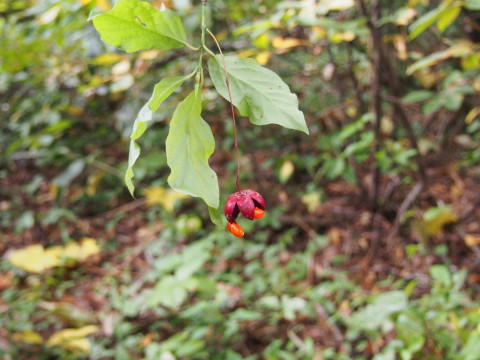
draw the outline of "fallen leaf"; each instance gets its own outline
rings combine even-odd
[[[285,161],[284,161],[280,169],[279,174],[279,179],[280,183],[285,184],[289,179],[292,175],[294,173],[295,167],[292,161],[288,160],[287,160]]]
[[[277,49],[287,49],[298,46],[307,44],[309,43],[305,41],[300,39],[292,38],[284,38],[280,36],[277,36],[272,39],[272,46]]]
[[[168,189],[161,187],[152,187],[145,189],[144,194],[146,198],[146,204],[149,206],[160,205],[167,210],[171,212],[174,208],[174,204],[175,204],[177,200],[183,199],[188,197],[188,195],[183,194],[170,189]]]
[[[21,342],[31,344],[41,344],[43,343],[43,339],[41,335],[39,333],[32,330],[23,330],[25,331],[21,331],[13,333],[11,339],[16,342]]]
[[[464,240],[466,245],[470,247],[480,245],[480,235],[466,234]]]
[[[255,58],[257,62],[261,65],[266,65],[269,61],[270,58],[272,54],[270,51],[264,51],[260,53],[255,57]]]
[[[99,329],[98,326],[93,325],[89,325],[81,328],[75,329],[64,329],[57,332],[52,335],[47,341],[47,345],[52,347],[56,346],[61,347],[68,351],[74,352],[89,353],[90,349],[90,343],[86,337],[100,330]]]
[[[71,264],[72,262],[84,261],[87,257],[100,253],[100,248],[97,244],[95,239],[91,238],[82,238],[81,243],[80,244],[73,242],[64,246],[54,246],[46,249],[41,245],[32,245],[16,251],[9,257],[9,261],[15,266],[26,271],[36,273],[41,273],[51,268],[66,265],[66,263]]]
[[[458,218],[451,207],[447,205],[441,205],[443,206],[434,207],[429,209],[424,213],[422,221],[420,225],[422,229],[426,234],[430,236],[434,236],[438,235],[443,231],[443,227],[451,223],[458,221]]]
[[[23,249],[15,251],[10,257],[9,260],[13,265],[17,267],[30,272],[39,273],[56,266],[60,266],[60,259],[55,254],[51,253],[45,251],[42,245],[32,245]]]
[[[321,202],[321,194],[318,192],[311,192],[313,193],[308,193],[302,196],[301,199],[302,203],[306,206],[308,211],[310,212],[314,212],[320,204]]]

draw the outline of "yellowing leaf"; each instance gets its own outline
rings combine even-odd
[[[88,353],[90,350],[90,344],[86,337],[98,331],[99,330],[98,326],[93,325],[89,325],[84,327],[76,329],[66,329],[59,331],[55,333],[48,339],[47,344],[49,346],[58,346],[63,348],[68,351],[77,352]]]
[[[74,105],[70,105],[65,108],[67,109],[65,109],[68,114],[74,116],[78,116],[82,114],[83,114],[84,111],[83,108]]]
[[[330,35],[329,40],[333,43],[340,43],[344,41],[349,42],[355,39],[355,33],[351,31],[350,31],[342,33],[338,32],[337,32]]]
[[[169,211],[173,210],[175,202],[178,200],[188,197],[188,195],[174,191],[174,190],[161,187],[152,187],[145,189],[144,194],[146,197],[146,204],[149,206],[160,205]]]
[[[266,65],[269,61],[270,58],[272,54],[270,51],[264,51],[260,53],[255,58],[257,62],[261,65]]]
[[[50,23],[54,21],[57,17],[61,9],[61,5],[55,5],[46,11],[42,14],[38,16],[37,20],[40,24],[45,25]]]
[[[99,56],[95,58],[92,62],[93,64],[100,65],[108,65],[122,60],[124,57],[123,55],[119,54],[110,53],[106,53]]]
[[[241,51],[236,55],[240,58],[247,58],[257,54],[258,52],[258,50],[254,49],[248,49],[246,50]]]
[[[470,247],[480,245],[480,236],[478,235],[466,234],[464,240],[466,245]]]
[[[354,0],[320,0],[320,2],[318,6],[319,12],[320,10],[323,14],[329,11],[339,11],[346,10],[354,6]]]
[[[12,334],[12,340],[16,342],[21,342],[31,344],[42,344],[43,340],[42,336],[38,333],[34,331],[30,330],[26,330],[22,331],[16,332]]]
[[[9,260],[13,265],[17,267],[30,272],[39,273],[56,266],[60,266],[60,261],[58,257],[51,253],[45,252],[43,246],[39,245],[32,245],[23,249],[15,251],[11,256]]]
[[[282,184],[286,183],[293,173],[295,169],[295,168],[294,164],[289,160],[285,160],[287,161],[284,161],[280,169],[279,174],[279,179]]]
[[[129,60],[123,60],[116,64],[112,67],[112,74],[115,75],[123,75],[129,72],[131,68],[131,65]]]
[[[293,47],[307,44],[307,42],[303,40],[294,38],[282,38],[281,36],[277,36],[273,38],[272,42],[272,46],[277,49],[286,49],[291,48]]]
[[[414,8],[403,8],[397,12],[397,16],[395,20],[395,24],[402,26],[405,26],[409,24],[413,19],[416,16],[417,12]]]
[[[66,302],[50,302],[42,301],[39,305],[42,309],[48,312],[48,316],[53,316],[57,318],[63,322],[67,326],[76,328],[90,324],[96,320],[93,314],[85,311],[70,303]]]
[[[139,55],[139,58],[143,60],[152,60],[159,57],[162,51],[154,49],[150,49],[150,50],[141,51]]]
[[[41,273],[51,268],[65,265],[65,260],[76,261],[84,261],[88,256],[96,254],[100,252],[100,248],[94,239],[90,238],[83,238],[81,244],[76,243],[72,243],[65,246],[56,246],[45,249],[40,245],[32,245],[16,251],[10,256],[9,261],[15,266],[26,271],[36,273]]]
[[[467,115],[465,119],[465,123],[467,124],[471,124],[474,119],[479,115],[480,115],[480,106],[478,106],[473,108],[472,108]]]
[[[98,187],[105,175],[105,172],[101,171],[96,171],[88,176],[87,181],[87,185],[86,194],[90,196],[93,196],[97,191]]]
[[[458,221],[458,218],[451,207],[446,205],[435,207],[431,208],[424,213],[422,222],[421,227],[427,235],[432,236],[438,235],[443,231],[443,227],[448,224]]]
[[[408,58],[407,51],[406,40],[404,36],[399,34],[397,34],[393,36],[393,43],[398,53],[398,58],[402,60],[406,60]]]
[[[318,26],[313,26],[312,29],[313,35],[313,39],[316,40],[322,39],[327,35],[327,31],[325,28]]]
[[[265,50],[266,49],[267,49],[270,43],[270,36],[267,34],[269,33],[262,33],[253,40],[253,45],[259,49]]]
[[[306,206],[309,212],[314,212],[320,204],[321,202],[321,196],[319,192],[314,192],[303,195],[301,198],[302,203]]]
[[[103,11],[107,11],[111,9],[112,6],[110,5],[108,0],[80,0],[80,1],[83,7],[84,6],[92,2],[93,1],[98,8]]]
[[[86,237],[81,239],[81,244],[75,243],[71,243],[66,245],[62,250],[60,254],[61,257],[78,261],[84,260],[90,256],[98,254],[100,252],[100,248],[97,244],[95,239]]]

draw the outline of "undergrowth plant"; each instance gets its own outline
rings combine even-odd
[[[170,95],[187,81],[192,88],[190,94],[177,106],[170,123],[169,133],[166,139],[166,150],[167,162],[171,170],[168,182],[172,189],[202,199],[208,207],[211,219],[217,226],[222,223],[219,214],[219,187],[216,173],[210,167],[208,161],[214,150],[215,142],[211,129],[202,117],[202,91],[204,84],[205,69],[204,56],[209,55],[208,72],[215,88],[221,96],[230,102],[234,127],[235,147],[237,158],[236,193],[232,194],[225,207],[225,215],[229,223],[228,229],[236,236],[243,236],[243,230],[235,221],[239,213],[252,220],[262,217],[265,209],[265,203],[261,195],[251,190],[242,190],[239,184],[240,166],[234,106],[242,116],[247,116],[254,125],[277,124],[284,127],[309,133],[303,114],[298,108],[298,99],[278,75],[251,59],[223,55],[219,44],[213,33],[207,27],[206,10],[207,0],[202,0],[201,27],[200,45],[196,46],[190,43],[181,19],[176,13],[162,5],[159,10],[147,2],[136,0],[118,0],[109,12],[89,17],[105,43],[119,47],[129,53],[148,49],[171,50],[185,47],[198,54],[198,65],[187,75],[172,76],[161,79],[154,88],[152,96],[140,111],[134,123],[131,136],[128,166],[125,176],[125,181],[130,193],[134,195],[134,166],[142,150],[137,142],[145,132],[153,114]],[[218,56],[207,46],[206,37],[207,33],[211,37],[219,52]]]

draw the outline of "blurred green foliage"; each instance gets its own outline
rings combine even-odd
[[[36,243],[46,246],[67,244],[83,236],[97,237],[102,249],[100,257],[77,266],[60,266],[43,273],[28,273],[4,260],[0,265],[0,355],[7,359],[266,359],[270,360],[313,359],[480,359],[480,303],[476,289],[475,236],[470,237],[472,244],[458,248],[465,238],[457,208],[445,202],[455,202],[455,191],[436,199],[436,174],[457,172],[455,176],[478,182],[480,111],[480,5],[478,1],[383,0],[378,18],[373,17],[373,2],[348,1],[209,1],[210,26],[227,52],[253,58],[280,74],[298,96],[312,135],[307,142],[298,134],[276,127],[253,127],[240,118],[243,182],[264,188],[269,208],[261,222],[244,224],[250,237],[240,241],[209,224],[208,215],[193,199],[152,200],[146,188],[165,189],[168,175],[164,145],[173,109],[188,93],[181,90],[161,105],[141,143],[144,152],[135,169],[142,198],[131,199],[122,181],[127,165],[128,139],[134,119],[159,79],[188,71],[197,60],[185,52],[146,51],[130,55],[105,46],[87,19],[91,11],[106,11],[111,5],[109,1],[0,0],[0,232],[5,260],[13,250]],[[204,116],[214,131],[217,150],[212,162],[225,193],[234,188],[233,129],[225,102],[215,92],[204,91]],[[421,200],[398,219],[403,227],[393,251],[384,228],[365,225],[365,232],[340,241],[335,232],[379,219],[391,225],[401,204],[424,169],[430,177]],[[182,17],[191,44],[198,43],[199,4],[185,0],[165,1]],[[339,186],[347,189],[347,200],[357,211],[350,223],[343,221],[343,209],[318,210],[332,199]],[[375,214],[365,205],[373,167],[381,171]],[[371,21],[383,45],[381,68],[375,68]],[[78,330],[61,347],[50,337],[69,328]],[[379,230],[380,247],[368,235]],[[405,112],[409,124],[402,123],[398,106]],[[375,109],[375,95],[380,97],[380,107]],[[375,120],[379,114],[380,127],[376,133]],[[371,248],[383,255],[369,254]]]

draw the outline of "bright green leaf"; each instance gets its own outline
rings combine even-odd
[[[256,125],[277,124],[284,127],[309,133],[303,114],[298,108],[298,101],[296,95],[290,92],[289,88],[277,74],[270,70],[261,66],[254,59],[241,59],[228,55],[225,59],[233,103],[239,110],[242,116],[248,116],[251,122]],[[226,84],[223,63],[220,55],[210,59],[208,63],[210,75],[216,89],[225,99],[229,100],[228,91]]]
[[[437,27],[441,33],[442,32],[445,31],[456,19],[460,13],[461,11],[461,6],[457,6],[449,8],[442,12],[437,22]]]
[[[133,167],[139,156],[141,151],[140,147],[136,142],[144,133],[147,127],[147,123],[152,119],[153,112],[157,110],[163,101],[169,97],[186,79],[193,75],[193,73],[186,77],[178,76],[168,77],[161,80],[155,87],[152,95],[148,102],[143,106],[135,120],[131,136],[128,166],[125,175],[125,182],[132,196],[134,195],[134,185],[132,181],[134,174]]]
[[[180,48],[186,45],[186,33],[182,23],[180,17],[170,10],[166,9],[162,11],[157,10],[149,3],[137,0],[118,0],[113,8],[109,11],[91,18],[96,29],[100,34],[104,42],[110,45],[123,48],[127,52],[134,52],[139,50],[156,49],[169,49]]]
[[[208,160],[214,150],[215,144],[211,130],[207,123],[202,119],[201,114],[202,105],[200,88],[196,87],[195,91],[191,92],[183,102],[179,104],[171,120],[169,133],[166,142],[167,163],[171,169],[171,173],[168,179],[169,184],[174,190],[194,196],[202,198],[208,206],[216,209],[219,205],[219,187],[216,173],[209,167]]]
[[[416,20],[409,28],[410,32],[409,36],[409,40],[413,40],[422,33],[429,27],[435,23],[439,18],[443,10],[440,6],[428,12]]]

